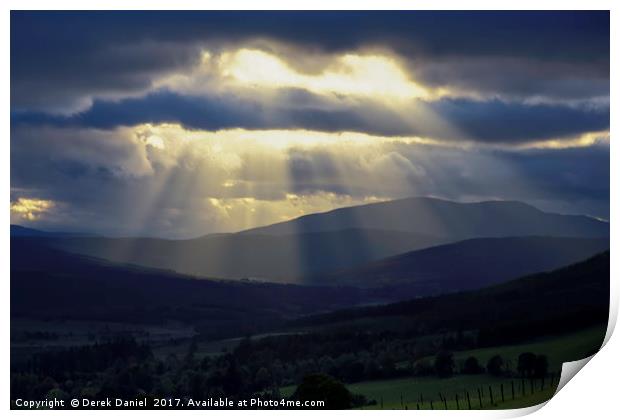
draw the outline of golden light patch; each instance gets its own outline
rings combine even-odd
[[[610,140],[610,133],[607,131],[601,131],[599,132],[592,132],[583,134],[572,138],[556,139],[548,139],[531,142],[521,145],[516,148],[521,150],[526,149],[556,149],[579,148],[590,147],[599,144],[609,144]]]
[[[378,100],[385,99],[396,99],[403,100],[417,98],[426,98],[430,96],[430,92],[408,78],[406,74],[393,59],[387,56],[375,55],[348,54],[337,57],[320,74],[304,74],[294,69],[278,56],[260,50],[248,49],[242,49],[222,54],[219,61],[221,75],[242,85],[270,88],[299,88],[318,94],[353,95],[368,96]]]
[[[254,145],[267,146],[274,149],[286,149],[292,147],[309,147],[317,145],[356,145],[388,143],[399,142],[397,143],[440,144],[432,139],[415,136],[386,136],[372,135],[360,132],[327,132],[299,129],[268,129],[262,130],[230,129],[214,131],[200,130],[188,130],[178,124],[166,124],[158,125],[148,124],[142,124],[133,128],[138,137],[149,139],[158,138],[172,152],[174,148],[172,143],[177,142],[186,145],[194,144],[206,148],[217,154],[220,161],[226,161],[230,167],[237,167],[239,163],[234,156],[228,156],[224,151],[234,149],[244,150]],[[146,139],[144,143],[151,144]]]
[[[605,131],[585,133],[574,138],[554,139],[547,139],[517,144],[508,144],[494,143],[482,144],[465,139],[457,141],[416,136],[385,136],[368,134],[360,132],[327,132],[299,129],[270,129],[262,130],[230,129],[214,131],[198,130],[188,130],[178,124],[167,124],[158,125],[144,124],[133,128],[141,137],[161,139],[162,143],[167,143],[163,138],[187,145],[194,145],[206,148],[217,154],[219,161],[229,169],[236,169],[242,165],[235,151],[242,151],[257,145],[280,151],[295,147],[327,146],[332,145],[344,148],[351,146],[378,145],[389,143],[417,144],[462,149],[478,148],[504,150],[553,149],[588,147],[605,142],[609,143],[609,132]]]
[[[42,215],[55,206],[52,200],[46,200],[27,198],[19,198],[10,204],[10,209],[13,214],[24,220],[35,221]]]
[[[164,140],[160,137],[155,135],[151,135],[145,140],[146,144],[159,149],[165,149],[165,145]]]
[[[238,231],[254,227],[291,219],[308,214],[323,212],[339,208],[384,201],[388,199],[374,196],[356,197],[323,192],[319,193],[300,195],[289,193],[281,200],[261,200],[251,197],[227,198],[208,198],[209,211],[216,216],[219,224],[230,231]]]

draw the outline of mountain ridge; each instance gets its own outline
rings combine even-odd
[[[330,210],[325,212],[306,215],[287,221],[241,231],[237,234],[261,233],[278,234],[333,230],[347,227],[370,228],[404,231],[437,236],[456,236],[460,239],[478,236],[495,236],[478,232],[460,229],[453,221],[458,219],[457,210],[471,214],[473,210],[484,214],[479,217],[470,218],[470,222],[475,223],[475,228],[481,228],[485,221],[490,222],[490,216],[500,217],[507,224],[529,215],[536,218],[536,229],[531,228],[525,235],[549,235],[553,233],[557,236],[602,236],[609,235],[609,227],[608,223],[586,215],[571,215],[546,212],[526,203],[513,200],[491,200],[476,202],[460,202],[428,197],[412,197],[346,207]],[[494,225],[494,229],[504,236],[517,236],[519,229],[510,230],[506,225],[503,230]],[[408,223],[402,219],[412,212],[418,212],[417,216],[421,219],[420,223]],[[456,231],[449,235],[445,231],[441,231],[441,224]],[[395,222],[405,226],[394,227]],[[428,231],[430,226],[436,230]],[[380,217],[382,213],[389,217]]]
[[[343,208],[305,216],[289,221],[235,233],[207,235],[193,239],[181,240],[150,238],[117,238],[44,235],[56,246],[67,251],[104,258],[112,261],[170,270],[195,276],[234,279],[252,279],[285,283],[305,283],[307,279],[364,265],[407,252],[469,239],[482,238],[528,236],[563,237],[585,237],[596,238],[609,236],[609,224],[586,216],[575,216],[547,213],[527,204],[516,201],[487,201],[475,203],[461,203],[426,197],[410,198]]]

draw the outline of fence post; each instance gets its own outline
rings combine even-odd
[[[504,397],[504,393],[503,384],[504,383],[500,384],[501,398],[503,403],[505,401]]]
[[[521,392],[522,396],[526,395],[525,384],[525,380],[526,379],[522,378],[521,383]]]
[[[530,389],[532,395],[534,392],[534,378],[531,378],[530,381]]]
[[[457,410],[460,410],[460,405],[459,403],[458,392],[455,396]]]
[[[434,410],[433,401],[431,398],[430,402],[431,410]]]
[[[403,407],[403,396],[401,392],[400,396],[400,400],[401,408]]]
[[[466,391],[467,402],[468,404],[468,409],[471,410],[471,404],[469,391]]]
[[[420,410],[420,404],[418,403],[416,403],[416,406],[417,410]]]
[[[481,393],[480,388],[477,388],[478,393],[479,401],[480,408],[484,407],[483,406]]]
[[[515,381],[511,380],[511,386],[512,400],[516,399],[515,398],[514,382]]]
[[[492,389],[490,385],[489,386],[489,390],[491,405],[495,404],[494,403]]]

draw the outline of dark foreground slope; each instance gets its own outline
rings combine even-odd
[[[362,298],[354,288],[305,287],[273,284],[202,280],[165,271],[118,265],[97,259],[69,254],[46,246],[45,240],[30,238],[11,238],[11,316],[48,319],[97,320],[142,323],[160,323],[168,321],[179,321],[196,326],[199,331],[207,335],[234,336],[277,326],[294,316],[359,304]]]
[[[453,330],[479,330],[481,343],[487,343],[517,341],[547,334],[577,330],[583,326],[607,323],[609,309],[610,255],[608,251],[582,262],[547,273],[540,273],[479,290],[429,298],[422,298],[386,305],[351,309],[303,318],[295,322],[295,328],[302,326],[323,329],[346,325],[348,331],[354,331],[356,327],[368,329],[368,320],[382,328],[389,326],[393,328],[410,329],[413,333],[420,334]]]
[[[375,287],[398,286],[412,296],[421,296],[475,289],[500,283],[530,274],[556,269],[588,258],[609,248],[609,238],[561,238],[539,237],[517,237],[515,238],[489,238],[473,239],[411,252],[392,257],[357,268],[346,270],[315,278],[315,283],[338,285],[354,285],[358,287]]]

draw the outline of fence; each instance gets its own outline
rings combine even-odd
[[[463,389],[457,392],[445,393],[440,392],[436,395],[425,395],[421,393],[417,396],[412,398],[402,394],[400,396],[400,409],[430,410],[445,409],[486,409],[500,407],[504,403],[517,400],[529,396],[540,394],[544,391],[555,390],[559,382],[560,374],[553,373],[541,378],[509,378],[504,381],[494,383],[489,385],[473,387],[469,389]],[[379,406],[384,409],[382,398]]]

